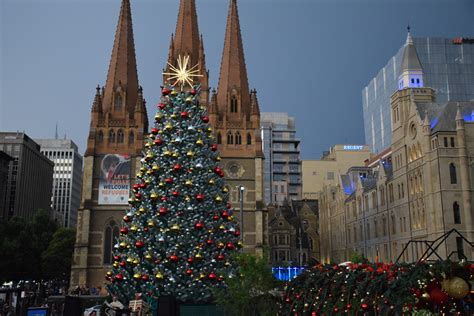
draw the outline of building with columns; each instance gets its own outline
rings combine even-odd
[[[473,259],[472,247],[463,238],[473,241],[472,196],[474,171],[469,162],[474,158],[474,144],[471,140],[474,136],[474,101],[437,103],[435,90],[424,86],[424,74],[410,32],[405,45],[398,89],[391,96],[392,130],[392,140],[390,149],[369,161],[364,167],[353,168],[339,178],[337,184],[326,186],[321,208],[328,216],[328,242],[321,245],[322,259],[326,262],[347,260],[353,251],[363,254],[370,260],[393,261],[399,259],[403,261],[416,261],[422,259],[428,244],[423,241],[432,241],[455,228],[462,235],[452,234],[436,251],[442,257]]]

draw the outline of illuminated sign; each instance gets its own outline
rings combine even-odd
[[[346,150],[363,150],[363,147],[365,146],[359,145],[344,145],[343,149]]]
[[[467,38],[457,37],[459,38],[455,38],[452,40],[453,44],[457,45],[466,44],[474,44],[474,39],[468,38]]]

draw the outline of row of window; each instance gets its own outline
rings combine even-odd
[[[124,136],[125,138],[124,132],[120,129],[118,129],[117,134],[114,129],[110,129],[108,133],[108,142],[109,144],[116,143],[120,143],[118,144],[124,143]],[[103,143],[104,139],[104,134],[102,130],[100,130],[97,135],[97,143]],[[128,144],[133,144],[134,142],[134,132],[130,130],[128,137]]]
[[[235,134],[230,131],[227,134],[227,144],[232,144],[241,145],[242,143],[242,136],[238,130]],[[247,136],[247,145],[251,145],[252,143],[252,138],[250,133],[248,133]],[[220,132],[217,135],[217,142],[218,144],[222,144],[222,136]]]

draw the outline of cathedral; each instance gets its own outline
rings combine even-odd
[[[147,108],[138,78],[130,0],[122,0],[121,8],[105,87],[97,87],[91,111],[90,128],[84,160],[84,170],[81,206],[78,212],[76,241],[71,276],[71,286],[99,287],[103,285],[105,274],[112,264],[112,250],[118,237],[122,218],[126,213],[130,191],[140,166],[144,141],[149,129]],[[268,244],[267,228],[268,216],[263,201],[263,156],[260,132],[260,112],[256,90],[249,89],[237,4],[237,0],[230,0],[221,66],[217,90],[209,88],[209,73],[206,69],[205,53],[202,35],[199,31],[195,0],[180,0],[179,10],[175,33],[171,37],[168,57],[163,73],[168,73],[171,66],[177,67],[177,57],[188,57],[190,66],[199,65],[199,76],[197,80],[201,87],[200,103],[207,106],[209,118],[222,159],[221,165],[226,175],[226,184],[230,192],[230,200],[235,209],[236,221],[243,223],[244,252],[262,255],[264,245]],[[163,74],[163,83],[168,82],[169,75]],[[240,210],[243,215],[241,222]]]

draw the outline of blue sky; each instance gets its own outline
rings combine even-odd
[[[413,36],[448,37],[474,37],[474,1],[470,0],[239,0],[239,9],[250,87],[257,89],[261,110],[287,112],[296,119],[298,137],[302,140],[302,159],[317,159],[330,145],[343,143],[364,144],[361,91],[405,41],[407,22],[411,24]],[[61,138],[65,134],[76,142],[83,154],[89,127],[91,106],[97,83],[104,86],[121,0],[0,0],[0,131],[24,131],[34,138],[54,137],[55,125],[58,121]],[[150,117],[154,115],[171,33],[175,30],[179,0],[131,0],[139,78],[147,100]],[[207,67],[210,71],[210,85],[216,87],[223,44],[228,5],[228,0],[196,0],[200,31],[204,37]]]

